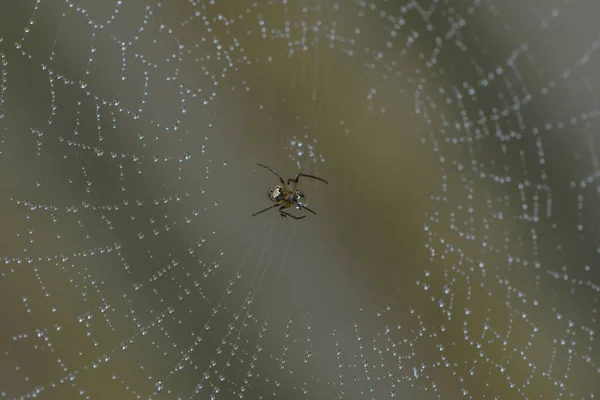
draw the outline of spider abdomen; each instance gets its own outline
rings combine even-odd
[[[277,185],[272,187],[271,187],[268,192],[268,196],[271,201],[275,202],[280,201],[285,199],[286,190],[281,186]]]

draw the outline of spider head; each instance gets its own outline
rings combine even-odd
[[[276,202],[282,200],[284,196],[284,189],[283,187],[279,185],[275,185],[268,190],[268,196],[270,201]]]
[[[298,209],[302,208],[301,207],[306,205],[306,197],[304,193],[298,190],[294,193],[293,197],[293,201]]]

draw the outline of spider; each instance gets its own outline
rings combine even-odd
[[[296,219],[301,219],[306,217],[305,215],[301,216],[295,216],[285,211],[286,208],[294,207],[300,210],[304,209],[315,215],[317,213],[306,207],[305,198],[305,194],[296,188],[300,177],[305,177],[318,180],[328,184],[327,181],[319,177],[303,173],[298,173],[295,178],[288,179],[286,184],[280,175],[268,166],[258,163],[257,165],[267,169],[278,177],[281,184],[272,186],[268,191],[268,197],[274,204],[252,215],[255,216],[278,206],[281,217],[290,217]],[[289,189],[290,182],[293,182],[293,189]]]

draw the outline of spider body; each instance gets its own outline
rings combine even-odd
[[[316,215],[316,212],[306,207],[306,197],[304,193],[296,188],[300,177],[306,177],[318,180],[328,184],[328,182],[321,178],[303,173],[298,173],[295,178],[288,179],[286,184],[282,177],[268,166],[261,164],[257,164],[260,166],[267,169],[278,177],[281,184],[272,186],[268,191],[268,197],[274,204],[252,215],[253,216],[257,215],[276,207],[279,207],[279,212],[282,217],[290,217],[296,219],[301,219],[306,217],[304,216],[295,216],[284,210],[292,207],[301,210],[306,210]],[[292,187],[289,186],[292,181],[293,183]]]
[[[282,202],[289,203],[292,205],[297,204],[301,206],[305,197],[304,193],[298,190],[294,191],[286,188],[280,185],[275,185],[269,189],[268,194],[269,199],[274,202]]]

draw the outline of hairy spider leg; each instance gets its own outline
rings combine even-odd
[[[278,177],[280,182],[281,182],[282,186],[287,187],[287,186],[284,181],[284,180],[279,174],[269,167],[265,165],[258,163],[256,164],[262,167],[267,169]]]
[[[291,179],[293,178],[288,179],[287,183],[290,184],[290,182],[294,182],[294,190],[296,190],[299,178],[301,177],[305,177],[315,179],[323,182],[327,184],[329,183],[325,180],[321,178],[316,176],[303,173],[298,173],[295,178]]]
[[[280,206],[280,203],[276,203],[260,211],[253,214],[252,217],[267,211],[278,206]]]
[[[301,219],[307,217],[305,216],[299,216],[301,217],[295,216],[285,211],[283,211],[287,208],[289,208],[289,206],[286,207],[286,205],[283,205],[279,208],[280,214],[283,217],[290,217],[294,219]]]
[[[314,214],[315,215],[317,215],[317,213],[307,207],[303,205],[302,204],[301,208],[306,210]]]

